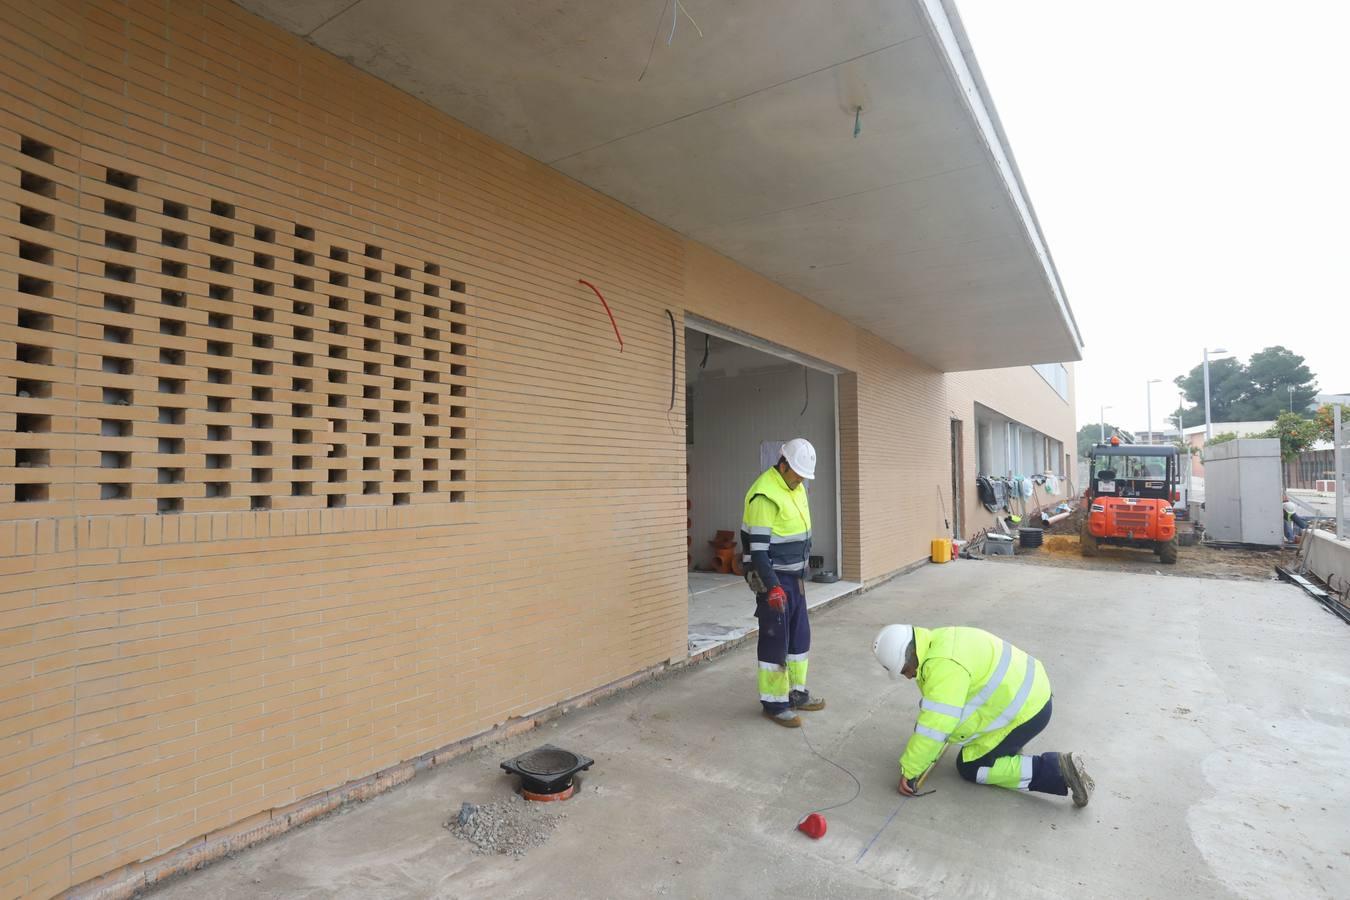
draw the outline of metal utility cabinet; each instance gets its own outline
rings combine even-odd
[[[1277,547],[1283,543],[1283,479],[1279,439],[1239,439],[1208,447],[1204,449],[1205,491],[1203,518],[1207,540]]]

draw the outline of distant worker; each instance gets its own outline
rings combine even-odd
[[[899,793],[913,797],[917,780],[935,764],[947,743],[961,747],[955,766],[964,780],[1014,790],[1072,796],[1075,807],[1086,806],[1095,787],[1079,754],[1046,752],[1035,756],[1022,754],[1023,747],[1046,727],[1052,715],[1051,683],[1041,663],[1010,643],[980,629],[960,626],[929,629],[896,623],[882,628],[874,643],[874,655],[895,681],[902,675],[917,682],[922,696],[917,723],[900,760]]]
[[[1298,514],[1296,506],[1287,493],[1283,497],[1284,536],[1287,542],[1295,542],[1308,526],[1309,520]]]
[[[756,595],[756,616],[759,621],[758,656],[758,690],[765,715],[781,726],[795,728],[802,724],[795,711],[815,711],[825,708],[825,699],[811,696],[806,686],[810,632],[805,593],[805,580],[811,545],[811,519],[804,481],[815,478],[816,451],[809,441],[799,437],[784,444],[776,465],[759,476],[746,494],[741,538],[747,582]]]

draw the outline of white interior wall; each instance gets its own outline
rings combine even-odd
[[[699,369],[705,344],[703,334],[687,333],[690,398],[689,419],[693,441],[688,447],[690,509],[693,560],[697,568],[711,568],[712,554],[708,544],[718,530],[740,530],[745,492],[760,472],[760,443],[805,436],[816,447],[818,459],[815,481],[808,483],[813,530],[813,555],[823,556],[826,569],[838,571],[835,390],[832,375],[803,367],[754,350],[713,340],[707,369]],[[810,403],[802,413],[808,377]]]

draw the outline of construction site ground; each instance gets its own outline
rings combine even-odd
[[[815,615],[810,681],[829,704],[797,732],[772,725],[758,713],[753,643],[675,675],[645,684],[422,775],[390,792],[174,882],[155,892],[163,900],[231,900],[235,898],[704,897],[1335,897],[1350,883],[1350,781],[1343,776],[1350,749],[1350,629],[1293,586],[1247,578],[1158,577],[1151,562],[1123,571],[1099,563],[1093,570],[1003,560],[928,566]],[[880,626],[894,622],[983,626],[1042,659],[1054,686],[1054,720],[1027,749],[1084,752],[1098,787],[1090,806],[1077,810],[1063,798],[1015,793],[963,782],[949,754],[926,785],[936,793],[903,801],[896,791],[897,759],[914,723],[919,692],[911,682],[892,683],[871,657],[871,642]],[[595,758],[574,798],[545,810],[515,810],[514,782],[497,763],[545,741]],[[793,828],[807,811],[847,801],[855,790],[850,777],[812,754],[806,739],[862,782],[857,800],[825,813],[829,831],[815,842]],[[496,804],[477,844],[449,826],[465,803]]]
[[[1293,564],[1296,558],[1294,550],[1276,549],[1268,550],[1226,549],[1204,544],[1180,547],[1177,562],[1170,565],[1163,565],[1156,554],[1146,550],[1126,547],[1101,546],[1097,557],[1082,557],[1078,534],[1046,533],[1042,548],[1026,550],[1016,546],[1014,556],[994,556],[987,559],[999,565],[1016,562],[1084,570],[1139,573],[1170,576],[1268,581],[1276,579],[1275,566]]]

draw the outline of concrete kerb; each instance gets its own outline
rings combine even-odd
[[[68,900],[130,900],[159,885],[229,857],[354,804],[367,801],[415,778],[419,774],[487,746],[494,745],[535,729],[574,710],[581,709],[651,681],[689,671],[742,645],[759,634],[756,628],[742,636],[682,659],[673,659],[526,716],[519,717],[342,786],[280,808],[258,814],[232,826],[204,835],[160,856],[129,865],[69,889],[62,896]],[[869,592],[928,563],[926,558],[867,582],[861,587],[811,608],[812,613],[822,612]]]

